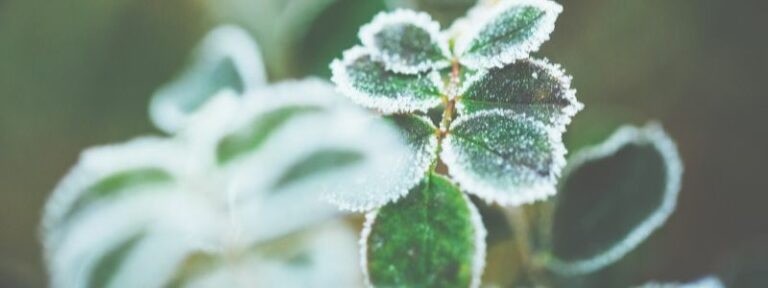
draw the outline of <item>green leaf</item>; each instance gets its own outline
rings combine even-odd
[[[60,219],[61,223],[68,221],[78,213],[83,211],[88,206],[94,203],[108,199],[117,197],[131,191],[135,191],[153,186],[169,184],[175,179],[164,169],[153,167],[144,167],[118,172],[100,180],[89,187],[81,194],[63,215],[64,216]]]
[[[308,114],[320,113],[323,110],[319,107],[315,106],[285,106],[262,114],[255,117],[249,125],[237,131],[222,138],[217,146],[217,157],[219,164],[225,164],[245,154],[255,151],[268,140],[271,135],[288,122],[296,117]]]
[[[264,70],[258,46],[254,43],[247,32],[238,27],[232,26],[221,26],[209,33],[201,42],[189,64],[172,82],[158,89],[151,101],[150,108],[150,116],[157,127],[169,133],[175,132],[185,126],[191,116],[214,96],[223,90],[230,90],[239,95],[258,86],[266,83],[266,74]]]
[[[429,118],[423,116],[398,114],[384,117],[386,120],[390,121],[400,128],[401,135],[412,151],[414,156],[411,159],[412,163],[417,166],[425,172],[428,168],[437,158],[437,137],[438,129],[432,123]]]
[[[549,34],[554,30],[554,26],[557,16],[562,10],[562,6],[549,0],[523,0],[521,1],[505,1],[488,8],[484,7],[476,9],[470,12],[468,18],[463,20],[466,27],[456,41],[456,53],[459,57],[460,63],[473,69],[482,68],[501,67],[516,60],[528,57],[529,53],[536,51],[542,43],[549,39]]]
[[[603,144],[581,151],[569,162],[564,179],[561,183],[558,201],[554,214],[552,233],[552,252],[553,260],[550,265],[553,270],[567,275],[593,272],[617,261],[637,246],[664,223],[674,209],[682,173],[682,164],[673,142],[658,125],[650,124],[643,128],[626,126],[620,129]]]
[[[559,66],[553,65],[544,60],[524,59],[500,68],[495,68],[475,76],[468,88],[459,101],[457,106],[461,114],[468,114],[480,111],[494,109],[504,109],[513,111],[519,114],[524,114],[552,127],[563,127],[571,121],[571,117],[584,106],[576,100],[575,91],[570,88],[570,76],[566,76]]]
[[[437,106],[441,103],[439,90],[436,85],[434,77],[429,74],[408,75],[395,73],[387,70],[382,63],[373,60],[369,51],[361,47],[354,47],[345,52],[342,60],[335,60],[331,65],[333,75],[332,80],[344,94],[358,104],[368,108],[376,109],[387,114],[420,111],[426,112],[430,108]]]
[[[377,287],[478,287],[485,256],[485,231],[478,212],[465,195],[446,178],[436,175],[430,175],[410,191],[406,198],[387,205],[378,210],[367,215],[366,227],[363,233],[363,249],[365,265],[369,282]]]
[[[287,169],[285,173],[278,178],[273,185],[272,190],[274,192],[296,181],[300,181],[305,178],[316,176],[325,172],[350,166],[363,160],[364,156],[360,152],[348,150],[334,149],[322,149],[313,152]]]
[[[377,15],[372,22],[362,27],[360,31],[359,36],[364,46],[370,50],[375,59],[382,62],[386,69],[398,73],[415,74],[438,68],[450,66],[448,59],[450,55],[447,42],[440,34],[439,24],[433,21],[428,14],[415,12],[410,10],[396,10],[392,12],[383,12]]]
[[[123,242],[119,243],[99,259],[94,266],[94,270],[91,272],[88,287],[93,288],[107,287],[116,274],[127,257],[135,247],[143,238],[144,234],[142,233],[126,239]]]
[[[455,120],[443,144],[441,158],[448,167],[450,175],[468,192],[486,200],[505,205],[517,205],[531,202],[545,198],[555,193],[554,185],[564,164],[565,149],[560,138],[560,133],[529,117],[504,110],[487,110],[467,116],[461,116]]]

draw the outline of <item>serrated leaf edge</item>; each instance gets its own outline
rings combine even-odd
[[[456,37],[455,54],[459,56],[459,62],[463,65],[475,69],[498,67],[499,68],[516,60],[528,57],[529,53],[537,51],[541,45],[549,39],[549,35],[554,31],[556,19],[563,9],[561,5],[555,2],[547,0],[520,0],[516,1],[505,1],[490,7],[480,7],[483,9],[472,9],[466,19],[461,19],[456,29],[465,29]],[[464,53],[473,39],[501,14],[516,6],[534,6],[540,8],[544,11],[544,17],[537,25],[536,31],[532,37],[524,42],[515,49],[507,49],[495,58],[473,59],[468,59]]]
[[[459,117],[453,122],[452,126],[458,126],[465,122],[474,120],[476,118],[492,115],[501,115],[513,118],[524,119],[536,125],[540,125],[543,130],[547,131],[548,140],[553,144],[553,150],[551,153],[553,158],[552,169],[553,173],[546,179],[548,183],[540,183],[515,191],[513,196],[508,193],[501,193],[497,190],[489,187],[481,181],[474,180],[470,172],[466,171],[461,165],[457,165],[454,157],[457,153],[449,141],[444,142],[443,148],[440,154],[441,159],[445,162],[448,167],[449,173],[458,183],[462,190],[470,194],[475,195],[489,203],[497,203],[504,206],[515,206],[532,203],[546,199],[556,194],[556,183],[566,162],[565,157],[567,151],[562,141],[561,132],[555,129],[550,129],[540,122],[526,115],[500,109],[482,111],[468,115],[463,115]],[[455,137],[449,133],[449,137]]]
[[[448,59],[451,55],[448,46],[448,41],[440,32],[440,25],[430,17],[427,13],[404,9],[397,9],[390,12],[381,12],[375,16],[371,22],[362,26],[358,33],[358,37],[364,46],[370,50],[372,58],[381,61],[384,65],[386,69],[396,73],[407,74],[416,74],[433,69],[438,69],[450,66]],[[442,61],[434,61],[422,63],[416,66],[411,66],[401,63],[399,58],[388,55],[377,49],[374,37],[375,34],[382,30],[387,26],[392,24],[410,24],[424,29],[439,48],[446,59]]]
[[[332,73],[331,81],[336,84],[338,91],[356,103],[366,108],[377,110],[384,114],[406,113],[415,111],[426,112],[430,109],[439,105],[441,101],[439,97],[435,97],[432,101],[420,101],[416,103],[406,101],[398,102],[398,100],[376,95],[370,95],[360,91],[353,86],[351,80],[348,75],[346,67],[360,57],[370,56],[371,50],[361,46],[354,46],[343,53],[342,60],[337,59],[333,60],[330,66]]]
[[[617,152],[624,146],[630,144],[650,144],[662,155],[667,171],[668,181],[665,186],[664,195],[661,206],[644,221],[633,230],[623,239],[607,250],[591,258],[578,261],[563,261],[553,256],[547,266],[553,271],[563,275],[574,275],[590,273],[600,269],[617,261],[639,245],[655,231],[664,224],[674,210],[681,185],[681,181],[683,170],[683,165],[676,146],[674,142],[659,124],[655,122],[651,122],[640,128],[633,126],[624,126],[619,129],[603,143],[591,148],[587,148],[575,154],[570,161],[563,173],[567,175],[576,170],[582,165],[593,160],[609,157]]]

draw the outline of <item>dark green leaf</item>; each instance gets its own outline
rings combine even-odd
[[[456,49],[462,64],[473,68],[483,68],[500,67],[526,57],[531,52],[536,51],[543,42],[549,39],[549,35],[554,29],[555,20],[563,8],[558,4],[548,0],[526,0],[522,1],[505,1],[485,10],[475,10],[465,21],[472,22],[464,33],[456,42]]]
[[[615,262],[637,246],[664,223],[674,209],[682,172],[682,166],[674,144],[659,126],[651,125],[644,128],[623,127],[602,145],[579,152],[570,163],[560,189],[558,203],[554,214],[552,236],[553,269],[564,274],[575,274],[592,272]]]
[[[220,164],[225,164],[241,156],[257,149],[269,139],[270,135],[278,130],[283,125],[295,117],[302,115],[313,113],[318,113],[322,111],[319,107],[313,106],[288,106],[276,109],[257,116],[250,124],[236,132],[226,136],[218,143],[217,150],[217,159]]]
[[[426,178],[403,199],[383,207],[375,213],[370,214],[364,231],[365,255],[369,280],[375,287],[473,287],[478,285],[485,252],[484,242],[485,232],[476,209],[457,187],[441,176],[431,175]]]
[[[458,107],[460,112],[465,114],[492,109],[504,109],[527,115],[548,125],[561,127],[569,123],[572,116],[583,107],[575,98],[575,91],[570,88],[570,78],[557,66],[541,60],[525,59],[506,66],[502,68],[495,68],[480,74],[474,79],[459,102]]]
[[[527,203],[547,197],[555,192],[554,185],[564,164],[565,149],[560,139],[560,133],[549,128],[534,119],[510,111],[498,110],[489,110],[458,118],[451,128],[444,142],[441,157],[448,167],[450,175],[469,193],[474,194],[486,200],[505,205],[515,205]]]
[[[450,65],[449,59],[448,42],[441,37],[439,24],[433,21],[428,14],[415,12],[410,10],[397,10],[393,12],[386,12],[378,14],[371,23],[362,27],[359,34],[364,45],[372,51],[372,56],[377,60],[381,61],[388,70],[399,73],[415,74],[437,68],[446,67]]]
[[[423,73],[414,75],[399,74],[386,70],[383,64],[372,59],[368,51],[361,47],[354,47],[344,53],[344,60],[336,60],[331,64],[333,75],[332,80],[345,95],[357,103],[368,108],[376,109],[387,114],[402,112],[425,111],[440,104],[440,93],[433,78],[428,74]]]

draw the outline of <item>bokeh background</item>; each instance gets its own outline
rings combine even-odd
[[[154,89],[172,77],[181,68],[190,50],[206,31],[218,23],[238,23],[252,32],[263,50],[272,80],[314,75],[328,77],[327,63],[355,42],[356,30],[378,11],[405,4],[434,11],[443,22],[462,11],[472,0],[108,0],[0,0],[0,287],[45,287],[47,283],[38,236],[41,207],[57,182],[75,162],[80,151],[89,146],[124,141],[140,134],[157,133],[148,121],[146,104]],[[768,95],[766,89],[768,78],[768,4],[761,0],[635,1],[613,0],[560,0],[565,9],[551,38],[538,54],[564,66],[574,77],[573,83],[586,109],[577,115],[565,139],[570,150],[599,142],[622,123],[642,124],[650,120],[659,120],[677,141],[686,167],[678,209],[668,223],[625,262],[643,258],[641,278],[687,281],[718,269],[751,243],[768,242],[768,190],[765,185],[768,157]]]

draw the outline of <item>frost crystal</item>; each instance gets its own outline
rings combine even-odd
[[[450,132],[445,140],[441,157],[449,168],[449,174],[469,193],[477,195],[487,201],[508,205],[517,205],[532,202],[554,194],[556,181],[565,162],[564,158],[565,150],[560,138],[560,133],[548,128],[532,118],[502,110],[487,110],[468,116],[459,117],[454,123]]]
[[[231,90],[238,95],[266,83],[266,74],[264,70],[258,46],[251,39],[246,31],[234,26],[221,26],[208,34],[202,41],[184,72],[177,77],[174,81],[158,90],[152,98],[149,111],[151,119],[157,127],[166,132],[173,133],[185,126],[190,116],[210,99],[222,90]]]
[[[562,10],[562,6],[550,0],[521,0],[519,1],[505,1],[489,8],[485,7],[472,11],[465,20],[460,20],[454,29],[461,30],[452,32],[458,35],[455,46],[455,54],[459,56],[459,62],[473,69],[499,67],[512,63],[516,60],[528,57],[529,53],[537,50],[542,43],[549,39],[549,34],[553,31],[556,18]]]
[[[425,111],[440,104],[440,93],[438,88],[434,86],[433,79],[426,74],[418,74],[414,75],[400,74],[386,70],[383,64],[372,59],[369,51],[362,47],[355,47],[346,51],[342,60],[335,60],[331,65],[333,75],[332,80],[344,94],[357,103],[365,107],[375,109],[387,114],[404,112]]]
[[[377,15],[372,22],[362,27],[359,33],[359,37],[365,47],[369,49],[374,59],[381,61],[388,70],[399,73],[410,74],[415,74],[438,68],[450,66],[448,59],[450,55],[446,39],[441,36],[439,24],[435,22],[425,13],[419,13],[408,10],[397,10],[393,12],[383,12]]]

